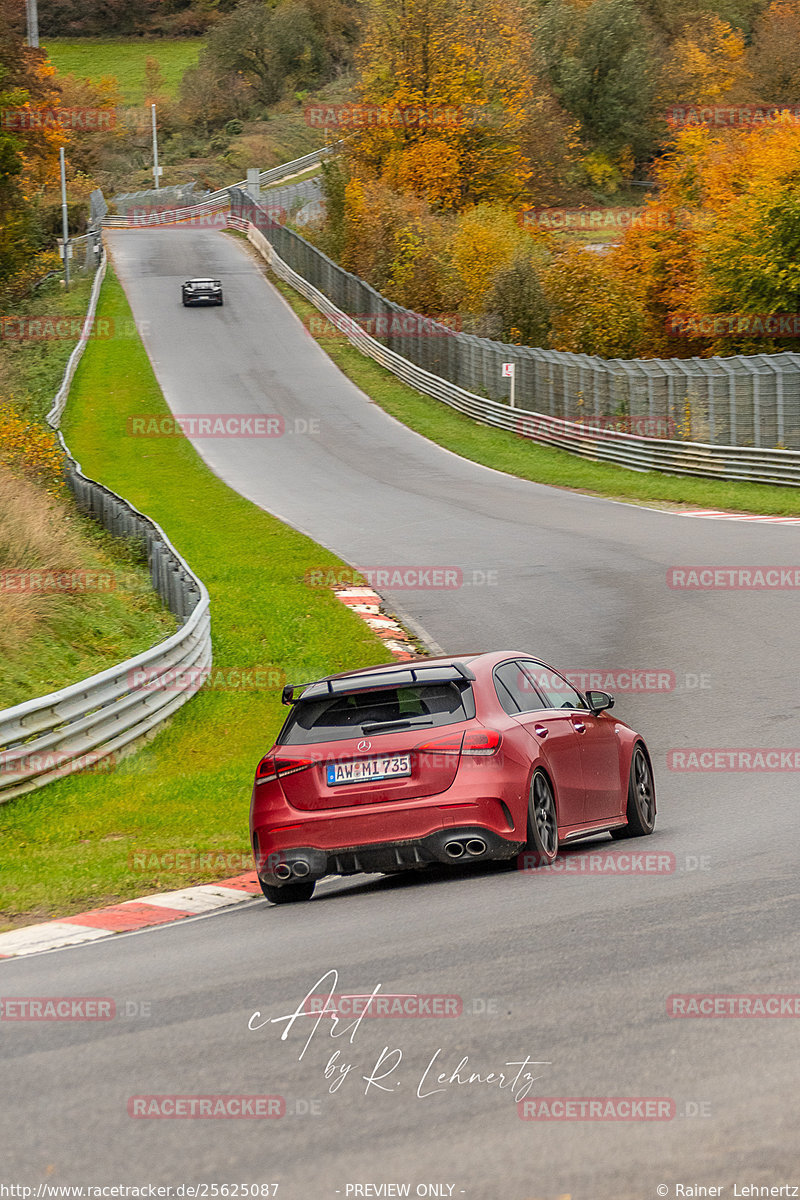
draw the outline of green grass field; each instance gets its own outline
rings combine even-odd
[[[94,39],[68,39],[50,38],[42,45],[59,72],[88,78],[95,82],[104,76],[116,76],[124,105],[140,105],[144,99],[144,76],[147,57],[158,59],[169,97],[175,99],[182,76],[188,67],[195,65],[204,46],[204,39],[122,39],[116,40]]]
[[[250,870],[248,831],[249,798],[255,764],[274,738],[285,714],[275,682],[270,690],[208,689],[195,696],[151,743],[121,763],[113,773],[72,776],[0,807],[0,859],[3,863],[3,929],[119,900]],[[232,492],[208,469],[185,438],[153,438],[146,444],[125,434],[127,415],[168,412],[139,337],[90,343],[77,374],[64,421],[65,439],[88,475],[107,484],[160,523],[210,592],[215,672],[270,666],[296,683],[330,672],[391,659],[389,651],[328,589],[307,586],[304,575],[311,568],[344,566],[336,557]],[[122,289],[110,270],[101,293],[98,315],[123,323],[132,317]],[[186,852],[178,867],[170,864],[179,853]]]

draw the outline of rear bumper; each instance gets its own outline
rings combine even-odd
[[[200,296],[184,293],[182,297],[185,305],[201,304],[219,304],[222,300],[222,293],[212,294],[208,294]]]
[[[460,825],[440,829],[422,838],[372,843],[325,850],[308,846],[291,846],[267,852],[260,847],[256,862],[258,875],[265,884],[277,885],[300,880],[317,880],[327,875],[342,875],[412,869],[435,863],[460,864],[514,857],[524,844],[479,825]]]
[[[265,883],[289,882],[283,866],[301,862],[308,866],[307,879],[317,879],[327,874],[352,874],[360,872],[402,870],[431,863],[452,863],[511,857],[526,841],[527,803],[522,804],[521,791],[507,772],[499,775],[495,772],[477,778],[470,774],[440,794],[404,800],[389,800],[334,809],[299,810],[288,803],[281,790],[273,783],[254,784],[249,821],[258,874]],[[482,837],[487,849],[482,853],[447,854],[448,841]]]

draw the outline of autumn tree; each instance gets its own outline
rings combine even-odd
[[[582,136],[588,147],[600,149],[613,158],[629,153],[638,159],[650,154],[655,144],[653,108],[656,73],[656,54],[653,38],[635,0],[598,0],[588,5],[572,3],[568,0],[550,0],[536,21],[536,45],[556,96],[562,105],[579,123]]]
[[[467,312],[477,314],[485,312],[495,278],[515,261],[531,257],[534,252],[534,245],[529,235],[523,231],[511,210],[499,204],[482,203],[467,210],[459,215],[450,245],[450,252],[458,283],[459,303]]]
[[[62,129],[51,125],[36,125],[35,110],[56,108],[59,98],[52,85],[53,70],[42,51],[29,48],[22,41],[19,19],[19,6],[11,0],[0,0],[0,110],[9,115],[0,129],[0,292],[12,286],[12,280],[42,244],[34,198],[57,179],[59,148],[69,140]]]
[[[719,104],[742,79],[744,69],[745,39],[742,33],[717,16],[709,13],[700,13],[684,25],[672,43],[661,73],[658,88],[658,100],[662,109],[674,104],[683,106]]]
[[[631,358],[640,355],[644,346],[645,316],[637,288],[617,272],[608,258],[574,247],[562,254],[544,274],[544,288],[552,321],[551,346],[557,350],[579,352],[607,358]]]
[[[136,0],[135,4],[127,0],[39,0],[39,21],[42,37],[135,36],[147,35],[189,36],[202,34],[236,6],[236,0]]]
[[[531,70],[532,50],[524,16],[515,0],[368,0],[366,34],[358,57],[360,98],[375,118],[349,137],[347,153],[355,172],[382,179],[391,186],[424,197],[435,209],[452,210],[486,200],[516,200],[524,194],[532,171],[523,140],[540,91]]]
[[[746,35],[750,33],[754,22],[764,5],[764,0],[705,0],[698,6],[696,0],[640,0],[640,8],[644,16],[652,22],[660,37],[675,38],[687,23],[705,15],[714,16]]]
[[[757,314],[800,313],[800,195],[797,188],[800,177],[800,129],[790,120],[772,127],[744,133],[736,150],[746,166],[746,174],[735,177],[728,193],[719,195],[715,215],[704,236],[697,285],[698,307],[700,312]],[[716,339],[712,347],[715,352],[763,353],[767,349],[797,349],[797,340],[770,345],[761,338],[755,341],[744,336]]]
[[[768,104],[795,103],[800,95],[800,0],[774,0],[755,23],[752,42],[748,50],[746,62],[748,81],[754,99]]]
[[[52,84],[57,93],[59,106],[66,109],[95,111],[108,113],[107,123],[104,127],[98,118],[98,127],[85,129],[75,128],[69,131],[68,167],[71,173],[79,172],[89,176],[101,168],[102,160],[122,144],[125,134],[124,123],[119,120],[121,101],[116,78],[112,76],[103,77],[95,82],[88,78],[55,73],[52,77]]]
[[[452,309],[454,296],[448,259],[446,228],[436,221],[425,202],[418,197],[396,193],[381,181],[353,179],[345,185],[343,197],[344,212],[342,261],[345,266],[395,302],[428,315],[434,315]]]
[[[179,88],[175,119],[178,125],[208,135],[211,130],[219,128],[229,120],[246,116],[252,105],[252,91],[241,74],[236,73],[220,75],[218,68],[204,57],[197,65],[188,69],[183,75]]]
[[[545,295],[539,272],[529,256],[519,255],[496,274],[487,304],[487,309],[497,312],[500,319],[499,337],[504,342],[543,347],[549,346],[551,327],[550,306]]]
[[[237,76],[248,82],[257,100],[263,104],[273,104],[289,88],[301,88],[320,83],[338,71],[348,56],[348,47],[355,38],[357,30],[353,0],[279,0],[271,4],[263,0],[244,0],[233,11],[220,20],[211,31],[201,65],[211,69],[220,81]]]
[[[647,342],[649,353],[761,353],[795,346],[742,336],[725,336],[693,342],[670,343],[666,333],[668,318],[688,315],[793,313],[800,310],[800,201],[796,190],[800,172],[800,130],[790,118],[762,128],[714,132],[700,127],[679,132],[671,151],[656,168],[660,202],[672,216],[667,226],[630,230],[615,258],[617,269],[641,288],[647,323]]]

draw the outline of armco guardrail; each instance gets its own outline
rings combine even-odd
[[[80,511],[91,514],[115,535],[137,539],[145,546],[153,586],[174,615],[182,622],[180,629],[162,643],[114,667],[58,691],[0,711],[0,802],[5,802],[75,771],[86,770],[159,726],[196,692],[208,674],[212,659],[208,592],[157,524],[111,490],[87,478],[58,434],[66,455],[68,480]],[[73,377],[91,329],[105,268],[104,257],[96,276],[82,335],[67,365],[64,379],[47,418],[52,427],[58,426]]]
[[[700,443],[695,441],[635,435],[604,426],[602,419],[594,418],[590,405],[583,421],[568,420],[524,406],[514,407],[467,390],[394,350],[359,326],[352,314],[373,313],[377,319],[396,317],[400,330],[405,322],[419,330],[422,322],[427,322],[425,334],[399,332],[392,337],[416,345],[433,343],[433,351],[446,363],[458,354],[462,340],[485,342],[438,326],[439,336],[431,336],[432,321],[392,305],[357,277],[350,276],[295,233],[277,224],[246,195],[234,193],[234,212],[250,220],[248,236],[278,276],[288,282],[336,324],[357,348],[416,389],[482,422],[512,431],[532,440],[569,450],[589,459],[609,461],[635,469],[800,486],[800,451]],[[276,243],[293,246],[302,243],[302,252],[314,257],[319,274],[335,282],[341,274],[353,282],[348,312],[337,307],[328,295],[285,261],[276,248]],[[488,344],[504,352],[532,349]],[[797,355],[782,355],[775,358],[797,360]],[[796,372],[799,364],[793,361],[787,369]],[[385,307],[370,302],[376,297]],[[582,356],[560,355],[571,360]],[[538,352],[548,357],[555,352]]]
[[[230,206],[230,186],[211,193],[202,201],[195,205],[159,212],[159,224],[178,224],[205,215],[209,215],[226,210]],[[317,164],[336,150],[338,143],[321,148],[299,158],[259,173],[259,186],[263,187],[297,173]],[[126,228],[136,224],[130,215],[106,216],[102,223],[104,227],[115,228]],[[246,181],[240,181],[231,187],[246,188]]]

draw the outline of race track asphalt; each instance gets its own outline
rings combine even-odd
[[[689,518],[531,484],[462,460],[405,428],[372,403],[334,367],[263,275],[243,243],[210,230],[115,231],[107,240],[167,400],[174,413],[281,414],[288,431],[280,438],[194,440],[201,455],[230,486],[358,566],[456,567],[465,581],[458,589],[391,590],[385,595],[448,652],[508,647],[529,650],[562,667],[672,672],[675,686],[658,693],[619,695],[616,711],[645,734],[654,757],[660,812],[655,836],[623,845],[601,838],[563,853],[578,868],[589,848],[674,854],[676,870],[651,874],[525,873],[496,866],[427,873],[424,877],[327,880],[310,904],[281,910],[256,900],[215,916],[2,964],[2,996],[114,996],[121,1015],[110,1023],[3,1023],[3,1173],[23,1183],[279,1184],[284,1200],[382,1194],[352,1190],[359,1183],[433,1185],[470,1200],[647,1200],[683,1185],[723,1186],[800,1184],[797,1124],[797,1019],[670,1019],[666,999],[674,993],[795,993],[798,989],[797,776],[791,773],[677,773],[666,767],[669,749],[689,747],[796,747],[798,740],[797,597],[795,590],[690,592],[666,585],[670,566],[797,564],[797,529]],[[465,1011],[455,1019],[366,1020],[336,1040],[327,1025],[294,1024],[248,1029],[248,1021],[284,1016],[332,969],[340,973],[335,991],[458,995]],[[509,1072],[507,1062],[540,1061],[529,1097],[660,1097],[675,1101],[672,1121],[524,1121],[507,1086],[450,1079],[465,1056],[461,1073]],[[167,1093],[273,1094],[285,1097],[288,1113],[281,1120],[134,1120],[127,1114],[129,1096]],[[179,283],[194,274],[220,277],[226,290],[223,309],[182,309]],[[366,1083],[385,1049],[383,1089]],[[252,619],[269,620],[267,604]]]

